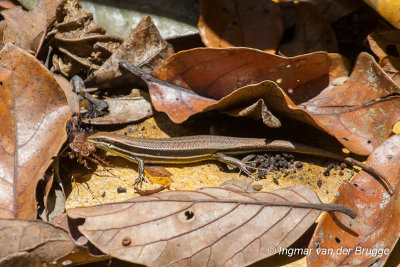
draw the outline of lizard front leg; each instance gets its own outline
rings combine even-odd
[[[137,163],[138,165],[138,171],[139,175],[137,179],[135,181],[134,185],[137,186],[141,187],[143,182],[143,181],[148,182],[148,180],[146,176],[145,177],[144,168],[144,163],[142,159],[138,157],[132,156],[130,154],[129,159]]]

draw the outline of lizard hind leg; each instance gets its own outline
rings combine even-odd
[[[220,152],[213,154],[212,156],[214,159],[219,161],[239,168],[239,170],[243,172],[250,177],[253,177],[252,173],[248,170],[248,166],[249,167],[245,162],[233,157],[228,156],[222,153],[218,153]]]

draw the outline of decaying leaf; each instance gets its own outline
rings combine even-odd
[[[71,239],[66,231],[62,229],[41,221],[10,219],[0,219],[0,244],[8,244],[5,246],[3,245],[0,254],[0,260],[8,257],[10,261],[15,256],[20,257],[21,253],[29,253],[28,260],[30,256],[37,259],[41,262],[49,264],[70,253],[74,247],[74,243]]]
[[[53,222],[52,222],[54,226],[59,227],[65,230],[73,241],[75,246],[72,252],[59,259],[57,263],[63,266],[78,265],[99,261],[110,259],[110,256],[104,254],[92,245],[77,229],[77,225],[80,222],[76,221],[68,220],[67,214],[64,213],[54,218]]]
[[[280,9],[278,5],[272,1],[266,0],[249,1],[243,0],[224,0],[220,1],[210,0],[200,0],[201,14],[198,24],[199,32],[204,44],[208,47],[218,48],[222,48],[238,46],[255,48],[269,52],[274,53],[278,46],[283,33],[283,28]]]
[[[376,32],[368,35],[367,39],[369,46],[376,56],[380,59],[382,59],[387,56],[400,57],[400,30],[387,30],[389,31]]]
[[[44,221],[49,222],[53,222],[54,218],[65,212],[65,204],[66,200],[65,193],[62,183],[58,183],[54,182],[55,177],[54,176],[59,174],[53,174],[52,176],[46,185],[43,199],[44,207],[42,214],[40,214],[40,218]]]
[[[301,105],[315,117],[324,127],[328,133],[334,136],[347,148],[353,152],[358,154],[367,155],[384,142],[391,134],[392,127],[400,118],[400,89],[384,72],[370,55],[366,53],[361,53],[357,60],[355,67],[350,77],[346,81],[338,83],[333,82],[316,97],[302,104]]]
[[[395,135],[390,138],[373,152],[366,162],[387,176],[392,184],[397,184],[394,195],[389,197],[380,184],[365,172],[358,173],[351,182],[347,182],[342,185],[334,202],[351,207],[357,211],[357,217],[353,219],[337,214],[325,214],[314,233],[310,246],[313,250],[311,255],[307,257],[308,266],[383,266],[399,237],[400,201],[399,181],[400,175],[400,135]],[[322,249],[329,249],[331,247],[333,254],[321,253]],[[347,249],[345,254],[343,248]]]
[[[201,112],[208,106],[217,102],[216,100],[201,96],[194,92],[157,79],[132,64],[125,62],[121,62],[120,65],[144,80],[148,85],[152,102],[157,110],[166,112],[174,122],[180,123],[187,119],[191,115]]]
[[[7,9],[16,7],[15,3],[13,1],[7,0],[1,0],[0,3],[0,7],[3,9]]]
[[[389,30],[387,31],[379,32],[368,35],[367,40],[369,45],[371,49],[374,53],[379,59],[379,64],[388,75],[399,85],[400,83],[400,30]]]
[[[19,6],[2,11],[1,13],[5,20],[6,24],[5,29],[3,34],[3,38],[2,42],[5,43],[10,42],[23,49],[35,53],[40,46],[40,44],[46,33],[47,27],[47,16],[45,7],[44,0],[41,0],[35,8],[31,11],[26,11]]]
[[[149,89],[153,104],[156,110],[164,112],[175,122],[180,123],[197,112],[216,110],[226,111],[239,108],[243,109],[262,99],[271,114],[265,111],[261,114],[273,119],[265,120],[270,127],[279,126],[275,119],[282,115],[302,121],[324,130],[335,137],[352,152],[367,155],[390,135],[392,126],[399,118],[399,89],[374,61],[372,57],[365,53],[360,55],[352,75],[348,79],[342,58],[336,54],[315,53],[289,58],[281,57],[246,48],[238,48],[216,49],[204,48],[180,52],[170,57],[153,72],[154,77],[173,85],[149,82]],[[149,81],[148,75],[142,73],[141,77]],[[178,85],[181,89],[175,89]]]
[[[295,186],[267,193],[249,193],[220,188],[207,188],[195,191],[172,191],[134,199],[130,201],[68,210],[68,216],[72,218],[84,218],[85,222],[78,228],[86,237],[103,252],[124,260],[149,266],[165,266],[170,264],[200,266],[243,266],[275,254],[282,247],[287,247],[302,235],[312,224],[321,211],[309,207],[323,207],[317,195],[310,188],[303,186]],[[277,251],[267,249],[271,247],[276,247]],[[301,208],[294,203],[303,203]],[[286,202],[289,206],[278,205]]]
[[[268,108],[263,99],[258,99],[255,103],[251,104],[248,106],[225,111],[225,113],[231,116],[238,117],[249,117],[255,120],[261,120],[264,124],[274,128],[277,128],[281,126],[281,124],[280,120],[271,113]],[[208,107],[211,109],[214,109],[216,105]]]
[[[31,267],[42,267],[43,265],[40,260],[31,254],[27,252],[18,252],[0,259],[0,267],[18,266]]]
[[[170,186],[173,182],[172,177],[171,179],[172,174],[166,169],[162,166],[154,166],[148,165],[144,167],[145,174],[151,184],[160,184],[165,187],[166,187]]]
[[[36,219],[36,208],[35,191],[38,180],[42,179],[46,169],[50,166],[51,159],[55,156],[66,139],[65,126],[71,114],[65,95],[49,71],[34,58],[22,50],[11,44],[7,44],[0,52],[1,61],[0,66],[0,115],[1,124],[0,131],[1,138],[0,142],[0,174],[0,218],[15,218]]]
[[[76,0],[62,0],[57,7],[56,16],[58,24],[54,37],[56,46],[62,55],[57,54],[53,56],[53,65],[55,70],[59,71],[64,75],[68,77],[84,72],[98,69],[111,54],[119,47],[122,42],[121,38],[114,36],[107,36],[104,29],[94,23],[92,14],[82,10],[81,4]]]
[[[43,221],[48,222],[50,221],[50,217],[52,205],[53,203],[55,204],[53,196],[54,192],[54,187],[53,189],[54,181],[54,168],[52,168],[52,172],[48,172],[46,173],[44,179],[39,182],[43,182],[44,183],[39,183],[37,189],[38,195],[37,193],[38,207],[38,217],[42,219]],[[63,209],[60,213],[55,216],[57,216],[62,213],[65,209],[65,200],[64,203]]]
[[[117,98],[106,98],[105,100],[108,105],[109,114],[101,117],[83,119],[83,122],[97,125],[118,124],[122,124],[131,122],[135,122],[153,115],[151,103],[142,96],[134,96],[130,95],[125,97]]]
[[[189,99],[170,97],[171,89],[164,93],[162,89],[149,88],[150,93],[154,107],[159,111],[166,112],[174,122],[181,123],[190,116],[202,110],[209,105],[217,102],[216,100],[226,96],[239,88],[267,80],[279,83],[280,87],[287,92],[291,89],[297,93],[297,87],[306,86],[313,82],[318,83],[308,87],[310,96],[314,96],[328,83],[329,64],[329,56],[325,53],[317,53],[290,58],[281,57],[249,48],[231,48],[223,49],[199,48],[180,52],[170,57],[153,72],[154,76],[159,79],[190,90],[204,98],[209,98],[207,105],[197,108],[194,102],[186,103]],[[305,98],[299,94],[291,94],[300,99]]]
[[[74,114],[79,114],[79,103],[77,94],[73,91],[73,87],[72,85],[67,79],[60,75],[54,74],[53,75],[55,79],[63,90],[67,98],[68,104]]]
[[[338,48],[337,45],[335,33],[331,27],[329,21],[320,13],[310,5],[302,4],[298,4],[296,7],[296,23],[294,36],[292,40],[280,46],[280,53],[286,56],[294,56],[319,51],[336,52]]]
[[[137,78],[128,72],[121,72],[118,63],[122,61],[131,63],[136,66],[139,66],[149,71],[151,71],[169,56],[173,54],[173,49],[161,36],[150,16],[145,16],[140,22],[137,27],[133,30],[129,36],[113,54],[113,55],[108,58],[100,68],[87,78],[85,82],[87,86],[95,86],[100,88],[118,86],[122,84],[125,85],[130,83],[137,82]]]

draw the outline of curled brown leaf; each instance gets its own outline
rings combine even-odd
[[[395,135],[387,140],[371,154],[366,163],[388,176],[392,184],[397,184],[394,194],[391,198],[371,176],[364,172],[359,173],[349,182],[343,183],[333,203],[345,205],[357,210],[357,218],[353,219],[337,214],[325,214],[315,231],[309,247],[312,248],[312,253],[307,258],[308,266],[334,265],[357,266],[367,266],[376,265],[383,266],[394,247],[400,235],[399,228],[400,211],[399,207],[400,195],[399,191],[400,165],[400,135]],[[333,253],[320,253],[324,249],[332,248]],[[348,253],[344,253],[339,248],[345,248]]]
[[[122,61],[131,63],[136,66],[140,66],[151,71],[156,67],[164,60],[173,53],[173,49],[161,36],[150,16],[146,16],[140,21],[138,25],[116,51],[105,61],[103,65],[86,79],[85,83],[89,86],[93,86],[94,85],[101,88],[124,85],[137,81],[136,77],[128,72],[121,72],[118,63]]]
[[[300,105],[313,115],[313,117],[321,123],[326,131],[337,138],[343,145],[353,152],[362,155],[368,155],[377,147],[381,145],[391,134],[393,125],[400,119],[400,88],[389,78],[375,61],[372,56],[366,53],[361,53],[349,78],[335,83],[335,80],[316,97]]]
[[[54,55],[52,59],[54,69],[61,72],[65,76],[70,77],[74,75],[79,74],[98,69],[104,62],[122,43],[122,39],[118,37],[105,35],[105,30],[94,23],[92,14],[83,10],[81,4],[76,0],[63,0],[57,5],[56,16],[58,24],[55,32],[53,32],[55,42],[55,46],[61,53]]]
[[[273,55],[252,49],[240,48],[214,49],[204,48],[179,52],[169,58],[152,73],[155,77],[166,82],[162,83],[148,82],[150,94],[155,109],[166,113],[174,122],[181,123],[193,114],[204,111],[216,110],[227,111],[239,108],[243,110],[262,99],[266,108],[261,109],[261,117],[270,127],[279,126],[276,119],[283,115],[305,122],[334,136],[351,151],[358,154],[367,155],[390,135],[392,126],[400,117],[399,104],[399,87],[388,77],[371,56],[365,53],[360,54],[351,76],[347,77],[346,60],[336,54],[329,54],[321,52],[288,58]],[[141,78],[149,80],[144,73]]]

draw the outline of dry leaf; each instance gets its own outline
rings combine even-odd
[[[61,184],[53,183],[54,177],[52,177],[52,180],[46,185],[46,189],[48,189],[48,187],[52,186],[49,190],[45,192],[44,201],[44,210],[40,217],[45,221],[53,223],[54,218],[65,212],[65,207],[66,199],[65,195],[64,190],[61,186],[63,185]]]
[[[122,61],[130,63],[134,65],[143,67],[148,70],[152,71],[156,67],[169,56],[173,54],[173,49],[161,36],[150,16],[145,16],[139,23],[137,27],[133,30],[129,36],[113,54],[102,66],[87,78],[85,82],[87,86],[94,86],[102,88],[124,85],[130,83],[137,82],[137,78],[128,72],[121,72],[118,63]]]
[[[372,57],[365,53],[361,54],[349,79],[346,75],[345,61],[338,54],[315,53],[289,58],[281,57],[246,48],[211,49],[205,48],[185,51],[173,55],[154,71],[154,76],[168,83],[150,81],[149,76],[142,72],[141,77],[148,81],[150,94],[155,109],[166,113],[174,122],[181,123],[190,116],[202,111],[219,110],[225,111],[239,108],[243,109],[263,99],[269,112],[264,109],[260,116],[266,115],[270,128],[279,125],[272,116],[284,115],[307,123],[325,131],[334,136],[351,151],[358,154],[367,155],[390,135],[392,126],[399,118],[399,89],[374,61]]]
[[[17,253],[26,252],[43,263],[51,263],[64,256],[70,253],[74,247],[74,243],[70,238],[67,232],[62,229],[41,221],[9,219],[0,219],[0,244],[3,244],[0,254],[0,259],[3,259],[8,256],[12,257]]]
[[[162,166],[156,166],[146,165],[144,168],[145,174],[148,179],[150,183],[154,184],[154,183],[162,185],[166,187],[170,186],[173,182],[172,177],[171,179],[172,174],[166,169]]]
[[[64,76],[71,77],[77,74],[84,73],[89,71],[98,69],[111,54],[116,51],[122,42],[121,38],[114,36],[106,36],[103,28],[95,24],[93,20],[93,15],[83,10],[81,4],[76,0],[62,0],[57,7],[56,17],[58,24],[54,37],[56,46],[62,55],[55,54],[53,57],[53,66],[56,71],[60,71]]]
[[[283,28],[280,9],[278,5],[272,1],[266,0],[249,1],[243,0],[222,0],[217,1],[213,0],[200,0],[201,14],[198,24],[199,32],[203,42],[207,47],[222,48],[237,46],[256,48],[268,52],[275,53],[283,33]]]
[[[255,120],[262,120],[262,122],[266,125],[270,127],[275,128],[281,127],[281,123],[279,119],[272,114],[269,110],[263,99],[258,99],[255,103],[251,104],[248,106],[225,111],[225,113],[231,116],[238,117],[249,117]],[[215,105],[209,107],[210,110],[214,109]]]
[[[396,57],[389,56],[382,58],[380,61],[380,65],[382,68],[395,83],[399,86],[400,86],[400,57]]]
[[[237,89],[250,84],[255,84],[267,80],[278,82],[281,88],[286,91],[292,88],[295,93],[297,87],[309,85],[314,81],[313,87],[308,86],[308,96],[315,96],[327,85],[330,62],[328,55],[324,53],[317,53],[290,58],[282,57],[247,48],[231,48],[223,49],[199,48],[180,52],[170,57],[153,72],[154,76],[159,79],[190,90],[202,97],[202,106],[197,107],[197,103],[193,102],[187,104],[190,99],[190,91],[187,92],[187,97],[178,98],[172,97],[170,88],[163,94],[164,88],[156,88],[151,85],[149,89],[154,107],[159,111],[166,112],[174,122],[181,123],[190,116],[217,102],[216,100],[226,96]],[[293,95],[300,104],[302,99],[307,99],[304,95]],[[241,103],[244,105],[249,103]]]
[[[201,96],[194,92],[154,78],[154,77],[135,66],[126,62],[120,62],[121,67],[125,68],[144,80],[148,85],[152,102],[157,111],[165,111],[173,122],[180,123],[187,119],[191,115],[201,112],[208,106],[217,102],[216,100]]]
[[[3,9],[8,9],[16,7],[15,3],[13,1],[7,0],[1,0],[0,3],[0,7]]]
[[[392,127],[400,118],[400,90],[388,76],[383,71],[370,55],[366,53],[361,53],[357,60],[356,64],[352,73],[348,80],[343,83],[336,84],[334,81],[316,97],[300,105],[308,111],[323,125],[325,130],[330,134],[336,137],[346,148],[355,153],[363,155],[368,155],[377,147],[381,145],[391,134]]]
[[[394,195],[390,197],[378,182],[365,172],[358,173],[350,183],[344,183],[340,189],[334,203],[345,205],[357,211],[357,218],[351,219],[340,214],[325,214],[318,226],[309,247],[313,249],[311,255],[307,257],[308,266],[383,266],[399,237],[400,213],[400,192],[399,188],[400,168],[400,135],[395,135],[390,138],[373,152],[366,163],[380,171],[387,176],[392,184],[397,184]],[[317,249],[331,248],[334,253],[329,255],[318,254]],[[347,255],[342,252],[340,248],[351,249]],[[362,249],[368,249],[368,251],[361,252]]]
[[[379,64],[388,75],[399,85],[400,83],[400,77],[399,73],[400,67],[400,30],[389,30],[387,31],[379,32],[368,35],[367,40],[370,48],[379,59]]]
[[[125,96],[127,97],[115,98],[104,98],[108,105],[109,114],[101,117],[85,119],[82,120],[83,122],[92,124],[97,125],[118,124],[122,124],[131,122],[135,122],[153,115],[152,107],[150,102],[143,97],[139,96]]]
[[[196,191],[172,191],[134,199],[130,201],[68,210],[68,216],[72,218],[85,218],[85,223],[77,228],[96,246],[105,253],[124,260],[151,266],[164,266],[172,264],[181,265],[204,266],[208,265],[217,266],[228,265],[243,266],[270,256],[277,252],[269,247],[287,247],[302,235],[313,223],[321,211],[308,208],[296,208],[295,203],[302,203],[306,205],[322,206],[318,197],[310,188],[303,186],[296,186],[267,193],[248,193],[220,188],[207,188]],[[293,207],[273,206],[278,203],[285,203]]]
[[[73,87],[72,85],[67,79],[60,75],[54,74],[53,75],[55,79],[63,90],[65,95],[66,95],[68,104],[73,114],[79,114],[79,103],[77,94],[73,91]]]
[[[48,24],[52,22],[55,18],[56,11],[58,4],[58,0],[43,0],[44,5],[46,12],[46,16],[47,22]]]
[[[40,44],[46,33],[47,27],[47,22],[46,11],[43,0],[41,0],[37,6],[31,11],[26,11],[20,6],[2,11],[1,13],[6,23],[2,42],[5,43],[9,42],[13,43],[17,46],[25,50],[35,52],[40,46]]]
[[[40,260],[31,254],[27,252],[18,252],[3,258],[1,259],[0,260],[0,267],[18,266],[31,267],[42,267],[43,265]]]
[[[11,44],[7,44],[0,52],[1,61],[0,70],[1,87],[0,94],[1,133],[0,168],[2,175],[0,179],[0,218],[17,218],[36,219],[36,208],[35,191],[38,180],[43,178],[44,173],[50,164],[52,158],[56,155],[66,139],[65,126],[71,114],[65,95],[49,71],[34,58],[22,50]]]
[[[369,34],[367,38],[368,43],[370,48],[379,59],[382,59],[387,56],[400,57],[400,30],[389,30],[387,31],[377,32]]]
[[[286,56],[294,56],[319,51],[335,52],[338,50],[335,33],[331,27],[329,21],[320,13],[310,5],[302,4],[298,4],[296,7],[296,23],[294,36],[292,40],[280,46],[280,53]]]

